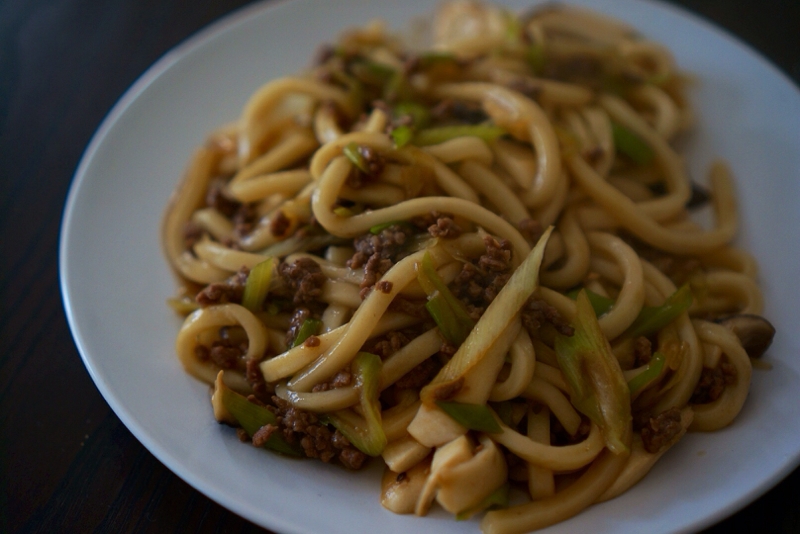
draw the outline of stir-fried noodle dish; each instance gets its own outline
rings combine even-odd
[[[754,258],[731,244],[738,225],[732,176],[723,161],[711,164],[707,179],[692,181],[675,146],[691,127],[693,115],[685,93],[688,80],[666,49],[622,23],[584,9],[550,5],[520,14],[470,1],[442,4],[431,27],[431,46],[410,48],[378,22],[344,33],[336,44],[322,47],[308,72],[267,82],[251,96],[237,121],[215,130],[195,153],[165,215],[162,244],[182,287],[169,304],[186,317],[175,342],[178,357],[188,372],[213,386],[211,403],[216,421],[232,426],[240,440],[290,456],[317,458],[355,471],[373,456],[386,463],[379,498],[388,511],[424,515],[435,505],[463,519],[481,513],[485,532],[523,532],[553,524],[630,489],[685,432],[717,430],[732,423],[747,399],[753,360],[768,348],[775,330],[764,317]],[[696,223],[695,209],[710,211],[711,224]]]

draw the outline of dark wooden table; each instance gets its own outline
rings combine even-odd
[[[59,290],[57,267],[58,232],[67,190],[82,153],[99,123],[132,82],[165,52],[201,28],[247,2],[242,0],[0,0],[0,303],[0,532],[169,532],[174,531],[255,532],[261,529],[207,499],[165,468],[127,430],[99,394],[82,363],[67,327]],[[798,83],[800,78],[800,5],[797,0],[682,0],[674,2],[710,19],[752,45]],[[800,532],[800,470],[795,471],[774,489],[737,514],[708,530],[712,533],[735,532]]]

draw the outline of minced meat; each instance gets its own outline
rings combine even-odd
[[[293,292],[293,304],[300,305],[318,301],[322,291],[322,286],[326,279],[325,275],[321,271],[320,266],[310,258],[302,257],[291,263],[282,262],[279,266],[278,271],[286,284],[287,288]]]
[[[652,343],[647,337],[641,336],[634,341],[634,356],[635,360],[634,367],[640,367],[649,363],[652,357]]]
[[[197,345],[195,348],[195,354],[198,360],[203,361],[211,361],[219,367],[223,369],[233,369],[238,367],[243,356],[247,353],[248,345],[246,341],[238,343],[225,339],[221,339],[213,341],[210,347],[203,345]]]
[[[366,459],[366,455],[355,447],[337,430],[332,430],[326,425],[322,424],[316,414],[293,407],[290,403],[273,395],[271,410],[277,417],[277,427],[282,433],[286,441],[291,444],[299,444],[307,457],[320,459],[326,463],[336,459],[346,467],[350,469],[359,469]]]
[[[671,445],[682,430],[680,409],[672,408],[653,417],[649,417],[647,421],[642,427],[640,431],[645,450],[650,453],[655,453],[659,451],[663,448]]]
[[[727,357],[723,355],[717,367],[711,368],[704,367],[701,372],[701,376],[691,398],[691,403],[696,404],[705,404],[710,403],[718,399],[726,386],[734,384],[737,376],[735,366],[728,361]]]
[[[249,269],[243,267],[238,272],[223,282],[216,282],[208,285],[196,295],[195,299],[197,303],[204,307],[224,303],[241,303],[245,285],[249,274]]]
[[[541,326],[545,324],[549,324],[553,326],[557,332],[568,337],[574,335],[574,328],[567,323],[560,315],[556,309],[542,300],[531,298],[525,305],[522,310],[522,323],[524,327],[532,337],[538,337],[538,331]]]
[[[451,288],[456,296],[464,302],[471,317],[477,321],[511,276],[511,244],[506,240],[498,240],[491,236],[486,235],[483,240],[487,251],[475,262],[466,262],[452,284]]]
[[[405,255],[405,245],[412,230],[403,225],[392,225],[376,235],[368,233],[354,239],[354,247],[356,251],[352,258],[347,262],[347,266],[353,270],[364,266],[364,279],[360,285],[362,299],[380,278],[386,272]]]

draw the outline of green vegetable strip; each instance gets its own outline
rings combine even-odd
[[[274,259],[270,258],[254,266],[249,274],[245,284],[242,301],[242,305],[249,310],[253,312],[261,311],[265,299],[269,291],[274,263]]]
[[[503,401],[493,405],[496,413],[502,422],[508,426],[512,426],[512,422],[513,404],[509,401]]]
[[[360,152],[358,146],[355,142],[351,142],[343,148],[343,153],[357,168],[363,172],[368,173],[369,170],[366,162],[364,158]]]
[[[407,79],[405,75],[402,71],[396,71],[389,79],[384,86],[382,96],[387,100],[402,99],[411,97],[411,90],[407,82]]]
[[[437,401],[436,404],[453,419],[460,424],[468,429],[478,431],[490,433],[498,433],[502,431],[501,427],[497,422],[488,406],[477,404],[464,403],[452,401]]]
[[[641,165],[645,165],[651,162],[654,157],[653,151],[649,145],[642,140],[639,136],[629,129],[617,123],[612,123],[612,132],[615,145],[618,151],[629,157],[635,162]]]
[[[533,44],[526,50],[525,58],[533,73],[538,75],[543,73],[544,71],[546,59],[544,47],[542,44]]]
[[[316,335],[322,322],[316,319],[305,319],[299,329],[296,338],[291,347],[296,347],[304,342],[312,335]]]
[[[460,521],[468,519],[477,513],[489,509],[497,509],[508,508],[509,504],[509,496],[510,484],[506,482],[487,496],[476,506],[468,510],[461,512],[456,515],[456,520]]]
[[[459,381],[485,357],[490,348],[503,335],[513,317],[521,308],[537,287],[539,271],[546,246],[553,229],[552,225],[544,233],[536,245],[513,273],[506,284],[489,306],[456,353],[440,371],[431,383],[424,387],[420,393],[421,400],[429,405],[433,404],[441,391],[445,391]]]
[[[565,379],[570,386],[572,403],[581,412],[602,428],[607,447],[616,454],[629,451],[630,429],[631,422],[630,391],[617,360],[611,351],[610,345],[601,331],[591,304],[585,291],[581,291],[578,296],[576,306],[577,310],[574,336],[568,337],[558,334],[555,345],[557,358]]]
[[[507,133],[505,129],[492,125],[484,124],[482,125],[470,125],[444,126],[422,130],[414,137],[413,142],[415,145],[424,146],[437,144],[460,137],[469,136],[478,137],[486,141],[491,141]]]
[[[423,54],[419,58],[419,63],[421,68],[427,68],[444,63],[449,63],[458,64],[458,60],[452,53],[446,52],[428,52]]]
[[[568,293],[567,296],[573,300],[575,300],[581,290],[585,290],[597,317],[599,317],[610,311],[615,302],[614,300],[591,291],[591,290],[583,288],[579,288]]]
[[[384,85],[394,76],[396,71],[387,65],[367,60],[362,60],[352,64],[351,69],[353,73],[356,77],[369,84],[380,85]]]
[[[381,409],[379,399],[380,374],[382,366],[382,362],[379,356],[365,352],[360,352],[353,361],[351,368],[355,377],[355,387],[359,390],[361,406],[366,427],[360,426],[353,423],[353,418],[345,417],[338,413],[328,414],[324,419],[332,424],[357,448],[366,454],[372,456],[377,456],[381,454],[386,446],[388,441],[382,426]]]
[[[404,125],[396,128],[390,134],[392,138],[394,146],[397,148],[400,148],[408,144],[412,139],[414,135],[413,130],[408,126]]]
[[[277,424],[276,416],[267,409],[250,402],[246,398],[223,385],[220,391],[222,403],[245,431],[251,437],[262,427],[268,424]],[[282,453],[295,456],[302,456],[300,451],[285,441],[281,432],[276,430],[268,439],[263,447]]]
[[[335,208],[334,207],[333,211],[337,216],[344,217],[351,217],[356,214],[355,213],[354,211],[346,207],[342,206],[339,206]]]
[[[667,325],[671,323],[691,306],[693,298],[689,284],[685,284],[679,288],[676,292],[669,296],[661,306],[653,307],[645,307],[641,310],[639,315],[624,334],[625,337],[634,339],[641,336],[649,336],[657,332]]]
[[[469,315],[465,306],[450,290],[435,270],[431,257],[427,252],[417,267],[418,281],[429,297],[426,308],[436,323],[444,337],[450,342],[459,346],[467,337],[475,324]]]
[[[396,105],[393,109],[393,117],[398,118],[405,116],[409,116],[412,118],[413,128],[418,129],[425,128],[430,122],[430,113],[427,108],[414,102],[403,102]]]
[[[452,344],[459,345],[465,340],[474,324],[469,316],[463,317],[459,317],[458,313],[452,308],[442,294],[437,293],[429,299],[425,306],[426,309],[434,320],[443,336]]]
[[[641,389],[659,377],[663,369],[666,359],[663,353],[659,352],[656,352],[651,359],[643,371],[628,381],[628,385],[631,395],[635,394]]]

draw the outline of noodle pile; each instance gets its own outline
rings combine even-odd
[[[441,7],[433,27],[435,45],[425,52],[407,49],[378,22],[344,34],[336,45],[323,48],[309,73],[268,82],[249,99],[239,120],[214,132],[194,155],[163,221],[163,245],[183,291],[169,303],[186,317],[175,342],[178,357],[189,373],[214,386],[212,402],[216,419],[236,427],[241,439],[290,455],[315,457],[357,469],[370,456],[381,456],[386,465],[380,500],[392,512],[424,515],[434,502],[461,518],[486,511],[480,527],[486,532],[522,532],[550,525],[630,489],[686,431],[711,431],[730,425],[747,399],[753,359],[765,351],[775,330],[760,315],[763,306],[753,257],[730,245],[738,226],[732,179],[724,162],[711,165],[708,190],[691,182],[673,142],[692,125],[692,113],[684,94],[685,80],[668,51],[621,23],[578,8],[549,6],[519,16],[489,5],[453,1]],[[689,210],[711,203],[715,222],[708,230],[693,222]]]

